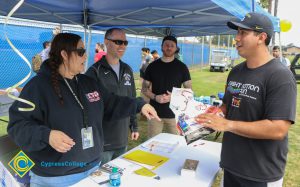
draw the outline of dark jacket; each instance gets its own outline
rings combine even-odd
[[[28,112],[23,112],[18,110],[19,107],[29,107],[28,105],[17,101],[14,102],[9,111],[10,121],[7,129],[9,135],[22,150],[34,161],[35,165],[31,170],[36,174],[42,176],[59,176],[72,174],[86,171],[94,166],[100,161],[100,157],[103,147],[102,119],[120,119],[136,113],[140,110],[144,103],[139,99],[117,96],[109,93],[100,85],[88,76],[80,74],[76,75],[77,79],[69,80],[71,86],[83,104],[88,117],[88,126],[92,126],[93,130],[94,143],[94,147],[83,150],[82,146],[81,131],[83,127],[83,112],[61,76],[58,83],[61,90],[64,102],[62,106],[59,102],[59,98],[55,93],[50,81],[51,75],[47,60],[42,66],[37,76],[33,77],[25,86],[21,93],[20,98],[28,100],[35,104],[35,110]],[[49,136],[51,130],[58,130],[63,132],[73,139],[75,144],[71,150],[66,153],[60,153],[53,149],[49,144]],[[43,167],[45,162],[63,163],[68,162],[85,163],[82,167],[77,165],[73,166],[55,167]]]
[[[117,95],[123,96],[136,97],[136,93],[133,73],[131,67],[120,60],[120,66],[119,81],[115,72],[108,63],[104,55],[104,57],[101,60],[91,66],[85,74],[104,85],[107,90]],[[116,149],[121,148],[127,146],[128,142],[128,132],[130,127],[131,132],[137,132],[138,128],[137,125],[136,114],[131,116],[120,120],[103,120],[104,145],[104,151]]]

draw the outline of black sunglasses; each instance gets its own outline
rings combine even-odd
[[[81,57],[85,54],[86,50],[87,49],[81,48],[77,48],[79,49],[75,49],[71,51],[76,51],[79,56]]]
[[[125,41],[121,40],[116,40],[105,38],[108,40],[113,42],[117,45],[122,45],[123,43],[126,47],[128,45],[128,41],[126,39]]]

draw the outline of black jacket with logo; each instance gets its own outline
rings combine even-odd
[[[115,72],[108,63],[104,55],[101,60],[91,66],[85,74],[89,76],[104,85],[107,90],[117,95],[123,96],[136,97],[136,93],[133,73],[131,67],[120,60],[120,66],[119,81]],[[131,132],[137,132],[138,128],[137,125],[136,114],[131,116],[120,120],[109,120],[111,121],[103,120],[104,145],[104,151],[116,149],[121,148],[127,146],[128,142],[128,132],[130,127]],[[123,110],[127,110],[126,106]]]
[[[117,96],[106,91],[104,87],[89,77],[82,74],[76,75],[77,79],[68,80],[70,85],[81,101],[84,106],[87,116],[88,126],[92,126],[93,132],[94,146],[87,149],[82,149],[81,129],[84,127],[83,122],[83,112],[78,103],[67,86],[62,77],[59,78],[58,84],[60,88],[64,103],[61,105],[58,97],[51,84],[51,76],[49,67],[47,61],[44,62],[38,74],[34,77],[26,84],[21,93],[20,98],[31,101],[35,104],[35,110],[23,112],[18,108],[27,108],[30,106],[15,100],[9,111],[10,121],[8,127],[8,134],[14,141],[29,157],[36,164],[31,170],[36,174],[42,176],[60,176],[83,172],[95,166],[100,160],[100,156],[103,149],[103,139],[102,122],[104,118],[106,120],[119,119],[132,115],[141,110],[144,103],[141,98],[137,99],[133,98]],[[75,143],[71,150],[65,153],[56,152],[49,144],[49,136],[51,130],[58,130],[63,132],[73,139]],[[56,166],[50,167],[46,167],[46,163],[56,164]]]

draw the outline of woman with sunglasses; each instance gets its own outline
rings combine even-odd
[[[126,97],[122,97],[110,94],[100,85],[89,77],[80,73],[84,71],[84,66],[86,59],[84,45],[79,35],[68,33],[61,33],[56,36],[52,43],[49,59],[44,62],[38,74],[25,85],[20,97],[34,103],[35,107],[33,111],[20,111],[19,108],[25,108],[29,106],[18,101],[14,102],[10,109],[10,122],[8,126],[8,134],[35,164],[30,173],[31,179],[30,183],[31,187],[40,186],[69,186],[76,183],[86,177],[98,168],[103,145],[102,119],[120,119],[128,116],[140,111],[149,118],[158,118],[154,109],[140,99]]]

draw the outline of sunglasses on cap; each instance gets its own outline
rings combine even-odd
[[[108,40],[113,42],[117,45],[122,45],[123,43],[126,47],[128,45],[128,41],[126,39],[125,41],[121,40],[116,40],[105,38]]]
[[[82,57],[85,53],[86,51],[87,50],[83,48],[79,48],[77,49],[71,50],[77,52],[78,56]]]

